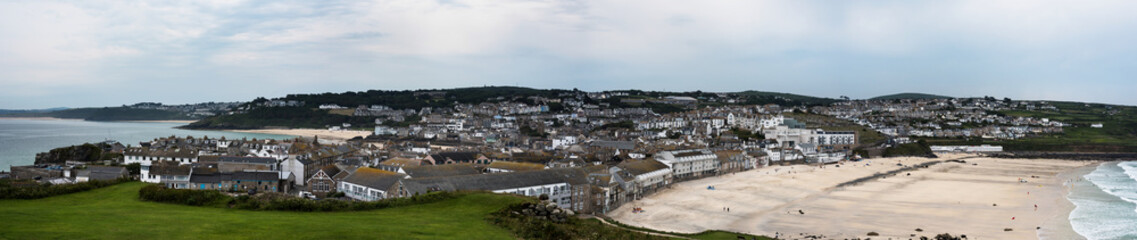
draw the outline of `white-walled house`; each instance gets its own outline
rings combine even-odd
[[[548,196],[550,201],[555,203],[562,207],[576,210],[583,209],[588,202],[584,194],[589,190],[585,173],[578,168],[561,168],[546,170],[454,176],[444,177],[418,178],[406,179],[402,181],[407,190],[406,194],[418,194],[435,191],[481,190],[499,193],[507,193],[537,197],[543,194]]]
[[[364,167],[358,169],[339,182],[338,190],[342,192],[348,197],[356,200],[365,201],[374,201],[384,199],[404,196],[400,190],[402,189],[400,181],[406,177],[406,175],[378,169]]]
[[[659,161],[652,159],[637,160],[635,159],[630,159],[622,162],[614,168],[616,168],[631,175],[635,188],[630,190],[635,194],[636,198],[642,197],[672,183],[672,170],[665,164]]]
[[[686,178],[699,177],[705,175],[713,175],[719,169],[719,163],[717,155],[706,149],[698,149],[694,150],[663,151],[656,154],[654,159],[666,165],[672,170],[672,174],[674,178]]]
[[[290,172],[294,174],[295,180],[295,184],[302,186],[305,185],[306,181],[309,176],[306,176],[306,166],[305,161],[298,160],[297,157],[289,157],[280,163],[280,171]]]
[[[191,151],[182,151],[178,150],[168,151],[156,151],[140,148],[131,148],[124,150],[124,164],[131,164],[136,163],[140,164],[140,180],[144,182],[158,183],[161,181],[157,174],[151,173],[151,166],[158,161],[176,163],[179,165],[189,165],[198,161],[197,154]],[[186,180],[188,181],[188,176]]]

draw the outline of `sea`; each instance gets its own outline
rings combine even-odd
[[[1069,183],[1073,185],[1067,198],[1076,206],[1069,216],[1071,225],[1077,233],[1089,239],[1137,239],[1137,161],[1126,161],[1124,162],[1109,162],[1101,164],[1097,168],[1080,179]]]
[[[56,148],[87,143],[93,143],[114,140],[126,145],[138,146],[140,142],[152,140],[156,138],[173,136],[184,137],[188,136],[217,138],[224,137],[228,139],[252,138],[263,139],[290,139],[294,136],[269,134],[190,130],[174,128],[185,123],[155,122],[100,122],[76,120],[48,119],[0,119],[0,171],[10,171],[10,166],[30,165],[34,163],[36,153],[46,152]]]

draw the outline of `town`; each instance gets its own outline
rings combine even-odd
[[[1050,120],[996,115],[997,110],[1055,108],[1043,102],[1001,100],[990,98],[942,99],[851,100],[816,106],[747,105],[729,104],[747,101],[731,94],[719,94],[714,97],[667,96],[662,98],[635,98],[628,92],[565,93],[559,98],[492,99],[478,104],[458,104],[450,108],[396,109],[381,105],[364,105],[351,108],[333,104],[319,104],[319,109],[375,119],[376,126],[370,136],[341,140],[300,137],[288,140],[211,138],[204,136],[164,137],[138,143],[105,143],[108,152],[121,153],[123,157],[103,167],[82,163],[12,167],[11,177],[57,183],[130,177],[125,166],[136,165],[139,180],[175,189],[221,191],[233,194],[283,193],[313,199],[335,198],[368,201],[407,197],[437,191],[477,190],[537,197],[545,196],[560,207],[582,213],[602,214],[679,182],[777,165],[833,163],[864,158],[857,150],[911,143],[916,137],[972,137],[1008,139],[1059,132],[1068,124]],[[305,106],[301,101],[267,100],[255,104],[235,105],[228,114],[239,113],[253,107],[265,108]],[[998,146],[931,146],[936,151],[997,152],[1003,150]],[[682,109],[661,115],[648,107],[612,107],[607,101],[636,104],[653,103]],[[329,130],[352,128],[346,122]]]

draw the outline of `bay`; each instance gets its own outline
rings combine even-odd
[[[191,136],[198,138],[206,136],[213,138],[224,137],[230,139],[251,138],[264,139],[291,139],[295,136],[267,134],[175,129],[185,123],[157,122],[99,122],[76,120],[48,119],[0,119],[0,171],[9,171],[10,166],[30,165],[34,163],[35,154],[56,148],[87,143],[101,142],[107,140],[113,140],[118,141],[125,145],[132,145],[136,146],[143,141],[150,141],[156,138],[174,136],[182,137]]]

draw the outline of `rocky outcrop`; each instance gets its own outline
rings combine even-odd
[[[103,155],[103,148],[99,145],[106,145],[103,143],[98,144],[84,144],[53,149],[48,152],[45,152],[36,154],[35,164],[63,164],[69,161],[89,162],[93,161],[97,161],[101,159]]]
[[[567,222],[569,218],[575,215],[575,214],[572,210],[560,208],[556,203],[545,201],[538,203],[526,203],[521,210],[512,212],[514,215],[524,215],[538,219],[551,221],[557,223],[563,223]]]

